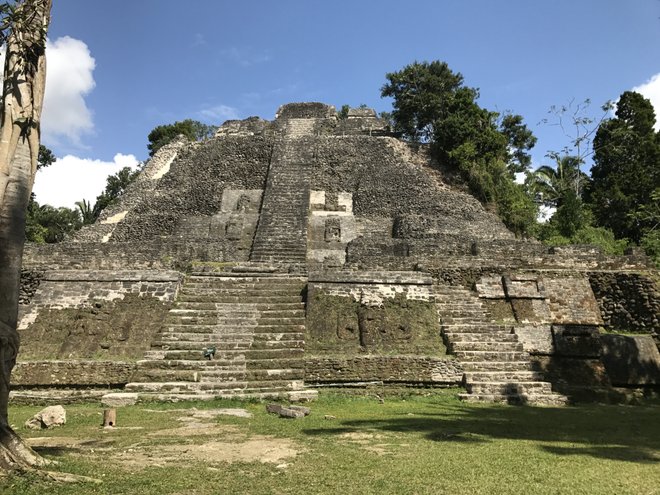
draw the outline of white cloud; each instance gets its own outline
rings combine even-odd
[[[200,116],[207,119],[219,124],[227,120],[234,120],[239,119],[239,114],[237,109],[233,107],[225,105],[218,105],[213,107],[202,110],[198,112]]]
[[[92,74],[95,67],[95,61],[85,43],[79,40],[66,36],[47,43],[47,65],[46,86],[42,122],[42,139],[47,144],[56,144],[59,138],[64,137],[77,146],[81,146],[81,137],[92,132],[94,127],[91,110],[87,107],[84,97],[95,87],[95,82]]]
[[[139,161],[132,155],[126,155],[118,153],[111,162],[85,158],[81,158],[71,155],[60,158],[53,164],[38,171],[36,177],[33,191],[36,195],[36,200],[41,204],[49,204],[56,207],[63,206],[74,208],[75,202],[86,199],[93,205],[98,195],[105,189],[107,176],[115,174],[124,167],[137,168]]]
[[[650,100],[654,107],[656,118],[656,122],[655,127],[656,131],[660,131],[660,73],[653,76],[646,82],[632,89],[641,94],[646,98]]]
[[[249,67],[268,62],[272,60],[271,56],[267,53],[263,52],[255,52],[251,47],[230,47],[219,51],[221,56],[229,59],[243,67]]]

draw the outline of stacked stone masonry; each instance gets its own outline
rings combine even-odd
[[[655,362],[648,341],[660,345],[658,271],[637,251],[621,257],[607,256],[590,246],[549,248],[537,242],[516,239],[497,218],[468,193],[454,172],[431,160],[425,145],[414,147],[396,137],[371,109],[353,109],[340,119],[334,107],[314,102],[283,105],[272,122],[255,117],[224,123],[212,139],[191,144],[182,139],[160,149],[146,165],[139,179],[93,224],[59,245],[26,245],[21,300],[21,331],[28,360],[19,365],[44,378],[49,365],[54,370],[52,386],[117,386],[155,396],[267,395],[298,391],[307,385],[376,382],[431,386],[464,385],[466,400],[494,400],[519,403],[562,404],[581,381],[595,386],[653,386],[653,366],[634,373],[622,373],[612,356],[622,351],[630,370],[643,358]],[[85,378],[61,359],[132,360],[130,376],[124,364],[106,368],[116,379],[102,378],[97,365]],[[600,328],[646,333],[637,340],[603,338]],[[25,371],[17,371],[19,387],[47,387],[46,378],[30,379]],[[154,315],[142,333],[128,319],[143,322]],[[573,380],[572,388],[556,388]]]

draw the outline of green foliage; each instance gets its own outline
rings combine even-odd
[[[343,120],[347,119],[350,108],[350,105],[346,104],[343,104],[337,114],[338,119]]]
[[[660,133],[654,131],[655,116],[652,104],[640,94],[626,90],[621,96],[617,105],[616,118],[604,121],[599,127],[594,140],[594,165],[591,170],[593,186],[589,192],[589,201],[592,205],[598,225],[611,229],[618,238],[630,238],[637,243],[653,228],[652,223],[645,222],[643,217],[644,209],[653,202],[652,195],[660,186]]]
[[[660,268],[660,230],[652,230],[643,237],[641,241],[641,245],[645,250],[646,254],[652,259],[658,268]]]
[[[445,62],[415,62],[398,72],[387,74],[388,83],[381,88],[381,96],[393,98],[393,110],[391,115],[395,130],[414,142],[429,142],[434,156],[440,163],[460,172],[473,194],[486,205],[493,205],[506,225],[518,235],[529,235],[536,223],[537,207],[522,187],[514,183],[514,174],[525,170],[531,161],[527,152],[537,140],[523,123],[522,117],[515,115],[505,115],[499,123],[499,114],[480,107],[476,102],[479,95],[477,90],[463,85],[463,76],[459,73],[453,73]]]
[[[148,135],[149,144],[147,146],[149,150],[149,155],[153,156],[158,149],[174,140],[177,136],[182,135],[192,141],[197,141],[211,137],[217,128],[191,119],[187,119],[182,121],[178,121],[172,124],[156,126]]]
[[[63,207],[56,208],[49,205],[39,205],[33,194],[28,206],[26,220],[26,240],[31,242],[40,243],[53,243],[62,241],[69,234],[80,228],[82,222],[77,211],[69,208]]]
[[[567,155],[561,156],[553,153],[548,156],[555,158],[556,166],[542,165],[526,177],[526,186],[537,202],[548,207],[556,208],[562,205],[566,196],[581,197],[584,187],[588,182],[588,177],[580,170],[581,160],[578,156]]]
[[[56,161],[56,158],[51,150],[42,144],[40,144],[38,153],[37,166],[37,170],[48,166],[52,164]]]
[[[506,136],[510,156],[508,161],[509,163],[509,170],[513,173],[521,173],[528,169],[531,163],[531,156],[525,152],[535,146],[537,139],[524,123],[522,116],[518,115],[507,114],[502,119],[500,123],[501,132]]]
[[[107,183],[104,192],[96,198],[96,202],[92,210],[92,215],[94,219],[91,223],[96,220],[102,211],[109,206],[115,203],[118,198],[124,193],[127,188],[138,176],[140,172],[139,170],[134,170],[129,167],[125,167],[114,175],[107,176]]]

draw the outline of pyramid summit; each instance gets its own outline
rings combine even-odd
[[[516,237],[460,184],[453,172],[432,161],[425,147],[402,142],[371,109],[357,108],[339,116],[334,107],[321,103],[293,103],[281,106],[272,122],[255,117],[223,123],[213,138],[195,144],[179,139],[161,148],[118,202],[104,211],[98,221],[62,244],[26,246],[20,327],[24,346],[17,373],[21,388],[48,390],[48,374],[61,374],[59,385],[86,386],[100,394],[113,387],[145,395],[181,397],[312,395],[310,387],[371,382],[431,386],[464,385],[464,399],[561,404],[587,389],[612,395],[612,385],[649,386],[619,370],[612,356],[625,346],[644,349],[645,359],[657,360],[660,300],[648,260],[637,251],[623,257],[608,257],[589,245],[552,248]],[[638,338],[601,335],[600,327],[636,329],[647,335]],[[652,370],[643,381],[654,381]]]

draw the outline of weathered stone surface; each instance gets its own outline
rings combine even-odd
[[[302,418],[306,416],[310,413],[310,409],[302,406],[285,406],[275,403],[270,404],[266,405],[266,409],[268,413],[277,415],[283,418],[295,419]]]
[[[89,360],[59,360],[25,361],[19,360],[12,373],[12,384],[21,388],[32,387],[65,386],[108,387],[113,386],[117,387],[122,386],[130,381],[137,368],[136,363],[132,362]],[[21,354],[18,359],[22,359]]]
[[[560,356],[579,357],[599,357],[601,354],[601,346],[600,335],[597,327],[580,325],[553,325],[552,330],[555,353]]]
[[[601,336],[602,350],[602,360],[613,385],[618,386],[639,386],[660,385],[660,354],[654,341],[650,336],[631,336],[607,334]]]
[[[104,406],[111,407],[115,408],[128,406],[136,404],[138,400],[138,393],[111,393],[105,395],[101,398],[101,402]]]
[[[540,335],[522,330],[518,341],[506,326],[516,323],[624,327],[658,336],[659,303],[652,265],[637,252],[618,258],[584,246],[550,249],[538,242],[516,239],[496,216],[471,195],[456,173],[431,160],[427,145],[415,146],[397,139],[371,109],[353,109],[339,117],[332,106],[314,102],[284,105],[273,122],[255,118],[225,123],[213,138],[201,143],[176,142],[161,149],[146,166],[140,178],[99,220],[60,245],[26,246],[20,311],[24,358],[121,359],[145,358],[126,389],[179,398],[241,395],[259,397],[305,394],[303,378],[327,385],[367,382],[441,386],[460,382],[465,365],[472,377],[466,382],[471,398],[561,404],[540,376],[530,371],[527,352],[550,352],[547,329]],[[107,368],[107,378],[100,377],[102,366],[90,365],[77,381],[74,366],[53,364],[18,377],[23,387],[68,386],[122,386],[130,369]],[[594,362],[596,336],[556,330],[555,351]],[[202,349],[218,348],[214,360],[204,360]],[[447,359],[440,329],[456,360]],[[182,287],[180,273],[194,274]],[[281,285],[290,277],[298,278],[286,288]]]
[[[47,407],[40,411],[31,418],[26,421],[25,426],[30,429],[46,429],[61,426],[66,423],[66,412],[63,406],[59,405]]]
[[[518,336],[518,341],[522,343],[524,350],[533,354],[551,354],[554,352],[552,331],[550,325],[518,325],[514,327],[515,334]]]

